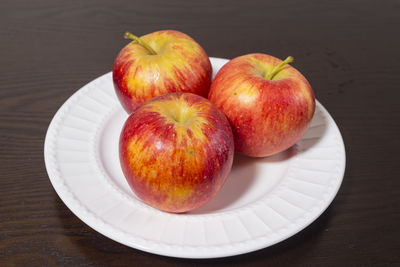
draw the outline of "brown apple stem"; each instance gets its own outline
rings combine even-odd
[[[127,39],[131,39],[135,41],[140,45],[146,49],[152,55],[156,55],[157,53],[146,43],[138,37],[129,32],[127,32],[124,34],[124,38]]]
[[[286,59],[272,69],[273,70],[269,72],[266,77],[268,80],[272,80],[276,74],[282,70],[285,65],[294,61],[294,58],[292,56],[288,56]]]

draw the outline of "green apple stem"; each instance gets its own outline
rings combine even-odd
[[[146,49],[152,55],[156,55],[157,53],[146,43],[138,37],[129,32],[127,32],[124,34],[124,38],[127,39],[131,39],[135,41],[140,45]]]
[[[285,65],[294,61],[294,58],[292,56],[288,56],[286,59],[276,66],[267,74],[266,79],[271,80],[273,79],[276,74],[282,70]]]

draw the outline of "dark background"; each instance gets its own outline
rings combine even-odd
[[[234,264],[269,266],[387,266],[400,264],[400,194],[400,140],[400,109],[398,104],[400,95],[400,1],[344,0],[329,1],[311,0],[287,1],[177,1],[146,0],[142,1],[29,1],[1,0],[0,5],[0,266],[50,266],[163,265],[167,266],[219,264],[228,266]],[[325,213],[310,226],[295,236],[274,246],[240,256],[208,260],[191,260],[163,257],[136,250],[117,243],[92,230],[69,211],[52,188],[44,166],[43,147],[46,130],[57,109],[77,90],[91,80],[111,70],[114,58],[127,41],[121,37],[126,30],[140,35],[161,29],[175,29],[187,33],[200,43],[210,56],[230,58],[253,52],[264,52],[283,59],[290,55],[295,57],[294,66],[306,76],[314,89],[317,98],[328,110],[339,126],[346,146],[347,164],[343,184],[337,196]]]

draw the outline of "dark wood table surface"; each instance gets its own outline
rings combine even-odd
[[[52,0],[34,1],[1,0],[0,5],[0,266],[145,266],[156,265],[171,266],[190,265],[313,266],[400,266],[400,106],[400,1],[344,0],[329,1],[311,0],[287,1],[177,1],[146,0],[136,1],[56,1]],[[333,203],[314,223],[296,235],[276,245],[248,254],[225,258],[202,260],[180,259],[155,255],[137,250],[115,242],[91,229],[71,212],[58,197],[49,180],[44,163],[43,148],[46,131],[55,112],[74,92],[91,80],[111,70],[115,56],[127,42],[122,36],[126,29],[140,35],[161,29],[175,29],[187,33],[199,42],[210,56],[230,58],[253,52],[264,52],[283,59],[290,54],[295,57],[294,65],[308,78],[318,99],[327,109],[338,124],[346,145],[347,163],[343,184]]]

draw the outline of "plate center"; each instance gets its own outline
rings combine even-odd
[[[258,200],[270,192],[282,179],[285,175],[289,166],[290,160],[295,153],[294,149],[290,149],[274,156],[260,159],[247,157],[239,154],[235,154],[232,170],[226,182],[220,191],[212,200],[202,207],[187,214],[206,214],[215,213],[237,209],[252,203]],[[99,140],[96,140],[99,145],[100,163],[112,182],[123,192],[133,198],[138,199],[136,195],[132,192],[124,176],[120,166],[118,149],[119,135],[124,123],[128,116],[122,108],[119,108],[109,114],[108,119],[104,120],[101,132],[98,136]]]

